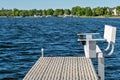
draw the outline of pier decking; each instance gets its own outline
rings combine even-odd
[[[40,57],[38,60],[30,70],[24,78],[23,80],[98,80],[98,78],[93,66],[91,59],[83,57]]]

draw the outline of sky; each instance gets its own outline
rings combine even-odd
[[[120,0],[0,0],[0,8],[11,9],[15,8],[20,9],[28,9],[26,10],[33,9],[50,9],[48,8],[57,9],[59,8],[60,9],[71,9],[73,7],[78,6],[85,7],[89,7],[94,8],[99,6],[100,7],[108,7],[112,8],[118,6],[120,6]]]

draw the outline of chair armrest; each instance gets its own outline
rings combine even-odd
[[[99,33],[83,33],[81,34],[77,34],[78,36],[81,35],[90,35],[101,34]]]
[[[107,39],[78,39],[78,41],[105,41]]]
[[[106,39],[90,39],[90,41],[106,41]]]
[[[78,39],[78,41],[86,41],[86,39]]]

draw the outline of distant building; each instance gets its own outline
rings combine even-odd
[[[117,13],[115,6],[114,8],[109,8],[110,11],[112,11],[112,15],[115,15],[116,17]]]
[[[117,15],[117,12],[115,7],[113,10],[114,15]]]
[[[34,17],[37,17],[37,15],[34,15]]]

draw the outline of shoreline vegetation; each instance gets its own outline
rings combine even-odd
[[[0,18],[20,18],[24,17],[31,18],[35,17],[35,18],[50,17],[64,17],[62,18],[67,17],[72,17],[87,18],[120,18],[120,6],[117,6],[113,8],[105,7],[98,7],[94,8],[86,7],[75,6],[77,7],[72,7],[72,9],[57,9],[53,10],[52,8],[45,10],[47,9],[41,10],[43,9],[37,10],[38,9],[24,10],[20,10],[15,8],[13,9],[6,9],[2,8],[0,11]]]
[[[26,17],[18,16],[8,16],[10,17],[6,16],[0,16],[0,18],[48,18],[53,17],[66,18],[120,18],[120,16],[35,16],[37,17],[33,16],[24,16]]]

